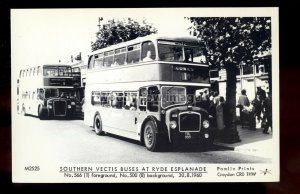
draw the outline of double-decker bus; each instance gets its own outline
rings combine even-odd
[[[197,94],[199,94],[199,90],[209,89],[210,85],[209,78],[209,66],[203,62],[205,58],[199,48],[199,43],[196,38],[188,37],[166,37],[155,35],[150,35],[102,49],[94,51],[89,58],[88,67],[86,75],[85,100],[85,109],[84,122],[95,129],[96,134],[101,135],[106,132],[115,134],[143,142],[148,150],[155,151],[159,149],[163,142],[179,145],[185,141],[213,143],[213,132],[210,128],[209,117],[207,110],[202,107],[197,106]]]
[[[58,64],[56,65],[52,64],[47,65],[42,65],[24,69],[20,69],[19,75],[17,92],[19,101],[17,109],[20,112],[25,115],[29,114],[37,116],[41,119],[48,117],[68,117],[73,115],[75,111],[75,106],[77,99],[74,88],[74,81],[72,73],[72,68],[68,65]]]

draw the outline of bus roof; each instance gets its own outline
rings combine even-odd
[[[44,64],[41,66],[70,66],[72,65],[64,64]]]
[[[93,51],[92,54],[95,54],[100,52],[98,51],[104,52],[127,46],[130,45],[131,45],[146,41],[152,41],[161,40],[178,41],[194,43],[199,42],[199,40],[198,39],[194,37],[184,36],[166,36],[158,34],[152,34],[150,35],[142,37],[139,37],[135,39],[120,43],[113,45],[100,49]]]

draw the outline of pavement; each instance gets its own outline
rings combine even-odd
[[[250,130],[247,128],[242,128],[241,125],[237,125],[237,130],[241,141],[236,143],[224,143],[221,138],[216,138],[214,142],[214,144],[220,146],[225,147],[232,150],[246,154],[257,156],[266,157],[272,157],[270,150],[274,149],[274,144],[273,135],[271,130],[269,130],[269,134],[266,134],[262,133],[263,129],[257,127],[256,130]]]

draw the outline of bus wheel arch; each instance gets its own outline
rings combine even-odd
[[[102,120],[99,112],[96,112],[94,117],[93,126],[94,129],[96,134],[99,135],[103,135],[104,133],[103,131]]]
[[[158,124],[156,119],[152,117],[149,117],[145,119],[142,125],[141,138],[141,140],[142,142],[149,151],[157,151],[159,147],[161,139],[158,134]]]

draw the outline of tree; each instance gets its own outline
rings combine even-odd
[[[186,18],[193,24],[190,28],[190,32],[200,40],[201,47],[203,48],[210,66],[214,68],[225,68],[227,73],[226,94],[226,100],[228,104],[228,118],[231,124],[226,128],[227,136],[226,140],[233,143],[239,141],[239,137],[236,128],[236,73],[240,65],[253,65],[256,58],[264,52],[270,52],[271,48],[271,18],[267,17],[246,17],[242,18],[232,17],[213,17],[209,18],[199,17]]]
[[[113,19],[102,25],[100,25],[100,21],[104,20],[100,17],[99,20],[99,30],[96,34],[97,40],[91,44],[92,50],[93,51],[99,49],[104,48],[108,46],[134,39],[138,37],[142,37],[157,32],[156,28],[155,28],[150,24],[146,24],[146,20],[143,20],[141,25],[137,20],[130,18],[126,20],[117,20]]]

